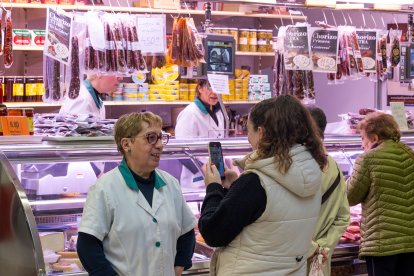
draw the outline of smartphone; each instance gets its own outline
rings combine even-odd
[[[222,151],[221,143],[219,142],[209,142],[208,148],[211,162],[216,166],[222,179],[224,179],[224,161]]]

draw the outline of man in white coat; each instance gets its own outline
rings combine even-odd
[[[67,94],[65,95],[60,112],[62,114],[71,114],[75,115],[80,114],[91,114],[95,115],[98,119],[106,119],[105,107],[100,95],[103,94],[111,94],[116,91],[119,83],[123,78],[115,75],[107,75],[101,76],[95,75],[91,75],[85,80],[81,81],[80,91],[78,96],[74,99],[69,98]]]

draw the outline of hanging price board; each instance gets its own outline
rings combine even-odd
[[[166,48],[166,40],[165,15],[150,15],[152,16],[144,15],[137,15],[137,28],[139,43],[139,48],[143,54],[165,54]]]
[[[25,116],[4,116],[0,117],[0,122],[2,126],[4,136],[26,135],[29,135],[29,127],[28,118]]]

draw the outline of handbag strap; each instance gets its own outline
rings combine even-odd
[[[321,205],[327,200],[336,188],[340,182],[340,172],[338,167],[337,166],[338,172],[338,174],[336,178],[329,188],[322,196]]]

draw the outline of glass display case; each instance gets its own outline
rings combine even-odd
[[[111,138],[98,137],[81,140],[77,138],[48,138],[41,141],[16,145],[6,144],[0,146],[0,217],[1,221],[0,232],[0,266],[5,275],[52,275],[56,274],[75,275],[88,275],[83,269],[76,252],[77,229],[81,218],[83,207],[89,188],[100,175],[116,167],[122,159]],[[194,214],[198,218],[205,192],[203,177],[203,165],[208,157],[207,140],[195,140],[189,141],[171,140],[164,150],[159,167],[180,180],[183,194]],[[325,142],[328,151],[338,163],[345,175],[351,173],[353,160],[360,154],[360,138],[356,136],[326,137]],[[214,249],[204,244],[196,228],[197,242],[195,253],[193,257],[193,267],[184,273],[188,275],[205,275],[209,273],[209,261]],[[240,158],[252,150],[246,138],[242,139],[227,139],[221,141],[226,165],[231,168],[233,159]],[[345,243],[339,244],[334,253],[333,266],[351,266],[357,263],[358,241],[347,243],[345,239]],[[402,140],[414,147],[414,136],[404,136]],[[358,268],[352,268],[353,274],[358,274]]]

